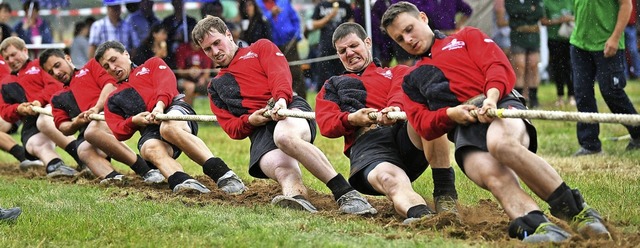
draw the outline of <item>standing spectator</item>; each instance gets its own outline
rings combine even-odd
[[[77,64],[81,69],[87,63],[90,57],[89,54],[89,40],[88,42],[89,26],[84,22],[79,22],[75,24],[74,33],[74,39],[70,48],[70,55],[75,64]]]
[[[288,62],[299,60],[299,55],[297,47],[297,43],[301,38],[302,33],[300,19],[289,0],[255,0],[257,4],[266,18],[270,22],[272,29],[272,40],[284,55]],[[306,85],[304,82],[302,71],[300,66],[290,66],[293,82],[293,90],[300,96],[306,99]]]
[[[324,0],[315,6],[313,17],[313,29],[320,29],[320,41],[318,47],[319,57],[323,57],[332,55],[336,55],[337,52],[332,43],[332,36],[334,31],[340,24],[353,21],[353,12],[350,5],[342,0]],[[340,75],[344,71],[344,67],[339,59],[333,59],[311,64],[314,75],[318,75],[317,82],[319,83],[317,86],[317,91],[319,92],[324,82],[334,75]]]
[[[610,0],[604,1],[574,0],[575,26],[570,39],[571,47],[571,58],[577,108],[579,112],[598,112],[597,104],[594,92],[594,85],[596,80],[598,81],[600,92],[611,112],[623,114],[638,114],[625,91],[626,81],[624,74],[624,40],[623,33],[631,12],[631,0]],[[601,142],[598,137],[600,129],[599,124],[583,123],[577,123],[577,136],[581,148],[573,155],[577,156],[602,153]],[[627,151],[640,149],[640,126],[625,126],[630,134],[632,139],[626,148]]]
[[[10,25],[11,15],[12,10],[10,5],[8,3],[4,2],[2,3],[0,3],[0,24]],[[8,32],[7,36],[12,34]]]
[[[94,22],[91,27],[89,37],[89,56],[93,58],[97,46],[109,40],[115,40],[124,44],[127,50],[132,51],[132,55],[135,55],[135,50],[140,44],[140,39],[132,26],[121,18],[121,5],[115,5],[107,6],[107,16]]]
[[[537,108],[539,104],[537,95],[537,91],[540,81],[538,71],[538,64],[540,60],[540,36],[538,23],[542,18],[544,14],[544,9],[542,0],[505,0],[505,7],[509,17],[511,48],[512,63],[516,74],[516,82],[515,89],[522,94],[526,90],[528,90],[529,107],[533,108]]]
[[[496,29],[495,20],[495,0],[466,0],[473,12],[466,22],[466,25],[478,28],[486,34],[494,34]]]
[[[253,43],[260,39],[272,39],[272,33],[270,24],[256,4],[255,0],[244,0],[240,2],[240,14],[242,18],[241,25],[243,30],[240,38],[249,44]]]
[[[168,35],[167,46],[169,52],[165,60],[170,68],[175,69],[176,67],[176,63],[175,52],[181,43],[188,43],[188,37],[196,23],[196,19],[190,16],[188,16],[184,10],[183,0],[172,0],[171,3],[174,9],[174,13],[168,16],[162,20],[161,24],[166,30]]]
[[[14,26],[14,30],[19,38],[20,38],[26,42],[26,44],[47,44],[53,42],[52,32],[49,24],[46,20],[42,19],[39,15],[39,1],[35,0],[29,0],[24,2],[23,9],[25,13],[25,17]]]
[[[450,34],[454,33],[465,25],[466,22],[471,15],[473,11],[469,5],[462,0],[434,0],[426,2],[426,7],[425,12],[430,18],[429,26],[434,30],[438,30],[446,34]],[[456,22],[456,17],[459,13],[462,14]]]
[[[509,59],[511,59],[511,47],[510,34],[511,30],[509,26],[508,15],[505,8],[505,0],[495,0],[494,10],[495,16],[496,32],[491,34],[494,41],[502,50]]]
[[[207,96],[207,84],[209,83],[214,67],[213,61],[209,59],[199,45],[190,38],[190,42],[181,44],[176,51],[176,60],[177,68],[180,72],[175,74],[178,76],[178,88],[182,89],[185,96],[184,101],[192,105],[196,94]]]
[[[153,11],[154,2],[151,0],[141,0],[140,2],[134,3],[128,3],[125,5],[127,9],[130,14],[126,17],[125,22],[130,24],[141,40],[149,35],[149,30],[155,25],[159,24],[160,20],[158,19]]]
[[[564,86],[567,85],[567,100],[571,106],[575,106],[575,102],[573,82],[571,75],[572,72],[571,65],[569,36],[559,33],[561,25],[569,25],[574,21],[572,0],[544,0],[545,15],[540,22],[547,27],[548,44],[550,60],[549,58],[551,77],[556,84],[557,94],[556,106],[563,106],[565,102],[563,98],[564,96]]]
[[[629,21],[626,26],[624,32],[625,45],[628,58],[627,58],[631,66],[625,63],[625,74],[632,78],[638,78],[640,75],[640,54],[638,50],[637,37],[637,33],[638,31],[636,26],[637,16],[637,0],[632,0],[632,11],[630,16]]]
[[[166,59],[168,53],[167,46],[167,33],[163,26],[159,25],[154,25],[156,26],[152,26],[147,37],[142,41],[140,46],[137,48],[137,52],[132,59],[134,63],[139,65],[144,63],[147,60],[153,57],[157,57],[162,59]]]

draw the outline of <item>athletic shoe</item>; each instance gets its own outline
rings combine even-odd
[[[338,205],[339,205],[340,209],[343,213],[360,215],[367,214],[376,214],[377,210],[370,205],[366,199],[355,190],[351,190],[345,194],[340,197],[337,201]]]
[[[640,138],[636,139],[631,139],[626,148],[626,151],[636,150],[640,149]]]
[[[572,155],[575,157],[587,155],[599,155],[603,154],[602,150],[591,150],[581,147],[577,152]]]
[[[571,235],[556,225],[551,222],[545,222],[540,224],[537,228],[533,234],[527,236],[525,232],[525,237],[522,241],[526,243],[530,243],[553,242],[561,242],[568,239]]]
[[[20,208],[18,207],[14,207],[16,208],[5,209],[1,209],[0,207],[0,220],[5,221],[11,221],[16,220],[21,213],[22,212]]]
[[[434,198],[436,210],[437,213],[443,213],[447,212],[454,213],[458,213],[457,206],[457,198],[456,200],[453,196],[447,195],[441,195],[443,196],[438,196]]]
[[[575,216],[573,218],[570,222],[571,226],[579,233],[585,237],[590,238],[598,238],[611,239],[611,236],[609,232],[602,222],[603,222],[601,217],[599,213],[594,209],[589,206],[585,203],[581,212]]]
[[[70,167],[65,165],[62,161],[55,164],[51,165],[46,168],[47,173],[47,177],[51,178],[66,177],[72,177],[76,175],[77,171],[74,169]]]
[[[158,169],[154,169],[150,170],[142,176],[143,179],[145,183],[149,184],[153,184],[162,183],[165,179],[165,178],[160,172]]]
[[[218,179],[217,184],[218,188],[224,192],[231,195],[236,195],[241,194],[246,190],[245,186],[239,177],[232,171],[228,171],[228,172]]]
[[[201,193],[210,193],[210,190],[204,185],[198,181],[194,179],[188,179],[183,182],[177,185],[173,188],[173,192],[176,193],[181,193],[197,191]]]
[[[405,219],[402,224],[405,225],[410,225],[415,222],[426,219],[428,219],[432,218],[436,216],[435,213],[429,213],[431,214],[427,214],[420,217],[410,217]]]
[[[36,168],[43,167],[44,165],[44,163],[42,161],[38,160],[28,160],[28,159],[21,162],[20,161],[19,168],[22,170],[27,170],[31,168]]]
[[[125,176],[120,174],[113,177],[102,179],[99,184],[101,185],[105,185],[118,183],[123,181]]]
[[[307,211],[311,213],[315,213],[318,212],[316,208],[308,201],[305,199],[301,197],[296,198],[289,196],[279,195],[275,197],[274,197],[271,203],[272,204],[280,207],[293,209],[296,210]]]
[[[76,168],[76,171],[81,172],[86,170],[90,170],[85,163],[82,162],[78,164]]]

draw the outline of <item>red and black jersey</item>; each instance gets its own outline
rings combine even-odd
[[[12,82],[16,82],[17,81],[17,77],[11,73],[11,70],[9,66],[1,55],[0,56],[0,84]]]
[[[32,61],[28,61],[23,68],[18,71],[17,76],[17,82],[4,84],[3,83],[1,91],[3,102],[0,107],[0,116],[5,120],[9,122],[17,122],[21,117],[16,111],[19,104],[25,102],[39,101],[44,106],[49,103],[49,101],[52,95],[63,89],[63,84],[55,79],[39,67],[39,60],[34,60]]]
[[[228,67],[222,69],[211,82],[208,89],[211,102],[210,104],[212,112],[216,115],[220,125],[232,139],[243,139],[250,135],[254,127],[248,123],[248,118],[250,114],[266,106],[269,99],[277,100],[281,98],[286,99],[287,103],[291,103],[293,94],[292,87],[292,78],[289,66],[284,55],[275,44],[265,39],[261,39],[247,47],[240,47]]]
[[[82,69],[76,70],[69,83],[69,85],[65,85],[65,89],[57,93],[51,98],[52,112],[56,127],[59,127],[61,123],[68,121],[85,111],[95,106],[99,98],[103,88],[108,84],[116,84],[115,79],[105,71],[103,67],[94,59],[91,59]]]
[[[349,156],[349,150],[356,138],[355,133],[357,129],[362,127],[352,126],[348,121],[348,115],[357,111],[363,108],[375,108],[379,110],[391,106],[395,106],[403,109],[403,96],[401,88],[402,79],[409,67],[401,65],[391,68],[384,68],[378,67],[375,63],[371,63],[361,74],[355,73],[350,73],[339,76],[335,76],[327,80],[316,97],[316,120],[319,126],[321,134],[327,137],[332,138],[344,137],[345,146],[344,151],[345,155]]]
[[[456,123],[447,117],[446,110],[481,94],[485,94],[491,88],[499,89],[501,99],[513,89],[516,79],[515,74],[508,59],[499,47],[485,34],[476,28],[468,27],[450,36],[445,36],[436,31],[436,38],[431,49],[431,57],[425,57],[415,65],[405,79],[403,85],[403,90],[405,94],[405,108],[410,122],[419,134],[429,140],[436,139],[454,128]]]
[[[104,111],[106,122],[116,138],[121,141],[128,139],[140,128],[132,122],[132,117],[142,112],[148,111],[152,111],[158,101],[163,101],[167,107],[171,104],[174,97],[178,95],[176,78],[172,71],[162,59],[153,57],[141,65],[132,69],[127,82],[122,82],[115,91],[111,93],[107,100]]]

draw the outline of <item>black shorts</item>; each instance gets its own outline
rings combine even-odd
[[[152,139],[156,139],[164,141],[168,143],[172,146],[173,152],[173,158],[175,159],[179,157],[182,151],[176,146],[168,142],[161,137],[160,132],[160,125],[149,125],[140,130],[141,136],[138,142],[138,150],[140,151],[144,143],[148,140]],[[171,104],[165,109],[165,114],[172,110],[177,110],[186,115],[195,115],[196,113],[190,105],[185,102],[180,98],[176,101],[175,97]],[[197,122],[193,121],[187,121],[189,127],[190,127],[192,135],[197,135],[198,131],[198,126]]]
[[[412,182],[418,178],[425,171],[429,164],[425,156],[423,151],[415,147],[408,135],[406,122],[401,122],[392,126],[373,129],[358,137],[350,149],[350,162],[351,166],[349,182],[356,190],[362,193],[370,195],[383,195],[376,191],[369,183],[367,179],[369,173],[379,164],[383,162],[388,162],[394,164],[404,171]]]
[[[23,123],[23,126],[21,132],[21,142],[26,149],[26,145],[29,139],[40,132],[37,127],[37,123],[38,115],[34,115],[36,116],[27,116],[22,119]],[[25,155],[28,160],[38,160],[38,158],[27,151],[26,151]]]
[[[261,127],[256,127],[249,137],[251,142],[250,153],[249,174],[254,177],[259,178],[268,178],[260,168],[259,163],[260,159],[267,153],[278,148],[274,141],[274,130],[277,123],[278,122],[272,121]],[[288,106],[289,110],[295,108],[307,112],[313,111],[307,101],[303,98],[299,96],[294,96],[292,101]],[[316,124],[315,120],[307,120],[311,134],[310,144],[314,142],[316,135]]]
[[[465,126],[458,125],[454,130],[448,133],[448,139],[455,143],[455,158],[457,163],[464,173],[464,158],[467,153],[473,151],[483,151],[488,152],[486,135],[489,125],[488,123],[477,123]],[[517,109],[527,109],[522,102],[512,94],[506,95],[506,97],[499,101],[497,107],[508,109],[512,108]],[[529,150],[535,153],[537,150],[537,133],[535,128],[529,120],[523,119],[528,134],[530,138]]]

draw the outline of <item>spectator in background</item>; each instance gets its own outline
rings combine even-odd
[[[373,56],[379,59],[383,67],[389,67],[392,60],[395,57],[397,64],[412,66],[416,57],[409,54],[396,43],[387,35],[379,29],[381,23],[380,22],[382,16],[388,7],[393,3],[392,0],[377,0],[374,4],[371,10],[372,41],[373,47]]]
[[[516,82],[515,89],[520,93],[528,97],[530,108],[537,108],[539,104],[537,95],[537,91],[540,81],[538,71],[538,64],[540,60],[540,35],[538,23],[542,18],[544,14],[544,8],[542,0],[505,0],[505,7],[509,17],[509,25],[511,29],[510,35],[511,45],[511,55],[512,63],[516,76]],[[528,89],[528,94],[524,91]]]
[[[350,5],[341,0],[325,0],[316,5],[312,18],[313,29],[320,29],[320,41],[318,46],[319,58],[338,54],[332,43],[332,36],[334,31],[340,24],[353,21],[353,12]],[[317,91],[319,92],[324,82],[334,75],[340,75],[344,71],[344,67],[339,59],[332,59],[311,64],[312,71],[317,77]]]
[[[39,1],[33,1],[29,0],[24,2],[23,7],[25,13],[25,17],[14,26],[14,30],[19,38],[25,41],[26,44],[47,44],[53,42],[52,32],[49,24],[46,20],[42,19],[39,15]]]
[[[239,24],[241,19],[240,10],[240,6],[239,8],[240,3],[236,0],[218,0],[223,7],[223,11],[221,16],[220,17],[228,23],[230,23]],[[205,17],[203,14],[203,18]]]
[[[158,25],[160,21],[156,16],[153,11],[153,7],[154,3],[152,0],[141,0],[140,2],[134,3],[128,3],[125,5],[127,9],[130,14],[126,17],[125,22],[130,24],[141,40],[149,35],[149,31],[154,25]]]
[[[256,0],[256,3],[260,8],[266,19],[270,22],[272,29],[272,42],[276,44],[280,50],[285,56],[287,61],[290,62],[299,60],[299,55],[297,47],[297,43],[301,38],[302,32],[300,22],[300,18],[289,0]],[[302,71],[300,66],[290,66],[293,82],[293,91],[302,97],[306,99],[306,85],[304,82]]]
[[[465,25],[466,22],[471,15],[473,11],[469,5],[462,0],[437,0],[435,1],[427,1],[425,12],[429,18],[429,26],[434,30],[438,30],[448,35],[454,33]],[[456,20],[456,16],[459,12],[462,14],[457,22]]]
[[[264,16],[261,11],[256,4],[255,0],[242,0],[240,3],[240,15],[242,19],[241,24],[243,30],[240,38],[249,44],[253,43],[260,39],[272,39],[272,33],[270,24]]]
[[[491,34],[494,41],[502,50],[509,59],[511,59],[511,49],[510,32],[511,30],[509,26],[508,16],[506,12],[505,5],[505,0],[495,0],[494,9],[495,16],[496,32]]]
[[[4,2],[5,3],[0,3],[0,24],[4,24],[10,26],[11,15],[12,9],[10,5],[8,3]],[[8,35],[12,34],[10,33],[6,34]]]
[[[208,58],[204,52],[197,43],[192,40],[190,35],[190,42],[181,44],[176,51],[176,60],[177,68],[181,71],[175,74],[178,78],[178,87],[185,94],[184,101],[192,105],[196,95],[207,95],[207,85],[210,81],[214,65],[212,60]]]
[[[132,60],[135,64],[140,65],[144,63],[147,60],[153,57],[157,57],[162,59],[166,59],[168,53],[167,46],[167,32],[162,25],[153,25],[147,37],[142,41],[140,46],[137,49],[137,51]]]
[[[74,38],[71,46],[70,47],[70,55],[75,64],[77,64],[79,68],[82,68],[88,61],[90,57],[89,54],[89,40],[88,42],[89,26],[84,22],[79,22],[75,24],[74,33]]]
[[[168,35],[167,46],[169,52],[165,60],[170,68],[175,69],[176,67],[176,63],[175,52],[180,45],[180,44],[188,42],[188,37],[196,23],[196,19],[185,14],[183,0],[172,0],[171,3],[174,9],[174,13],[168,16],[162,20],[161,24],[166,30]]]
[[[125,45],[126,49],[132,53],[130,54],[135,55],[135,50],[140,44],[140,39],[132,26],[121,18],[121,5],[115,5],[107,6],[107,16],[93,23],[91,26],[89,37],[89,56],[94,57],[96,47],[107,41],[112,40],[118,41]]]
[[[567,85],[567,100],[571,106],[575,106],[576,104],[574,93],[573,81],[571,77],[572,69],[571,64],[569,36],[559,32],[561,25],[568,25],[574,21],[573,10],[573,4],[572,0],[544,0],[545,15],[540,22],[547,27],[548,43],[549,53],[549,62],[551,77],[556,84],[557,94],[556,106],[563,106],[565,103],[564,98],[564,86]]]
[[[476,27],[486,34],[494,34],[496,26],[495,23],[495,11],[494,13],[495,0],[466,0],[467,3],[471,8],[473,12],[472,12],[471,16],[467,19],[466,24],[468,26]]]
[[[630,64],[630,66],[625,62],[625,75],[629,76],[626,78],[638,78],[640,75],[640,54],[638,50],[637,37],[637,33],[638,31],[636,26],[637,16],[637,0],[632,0],[632,12],[626,27],[624,31],[624,35],[627,58]]]

